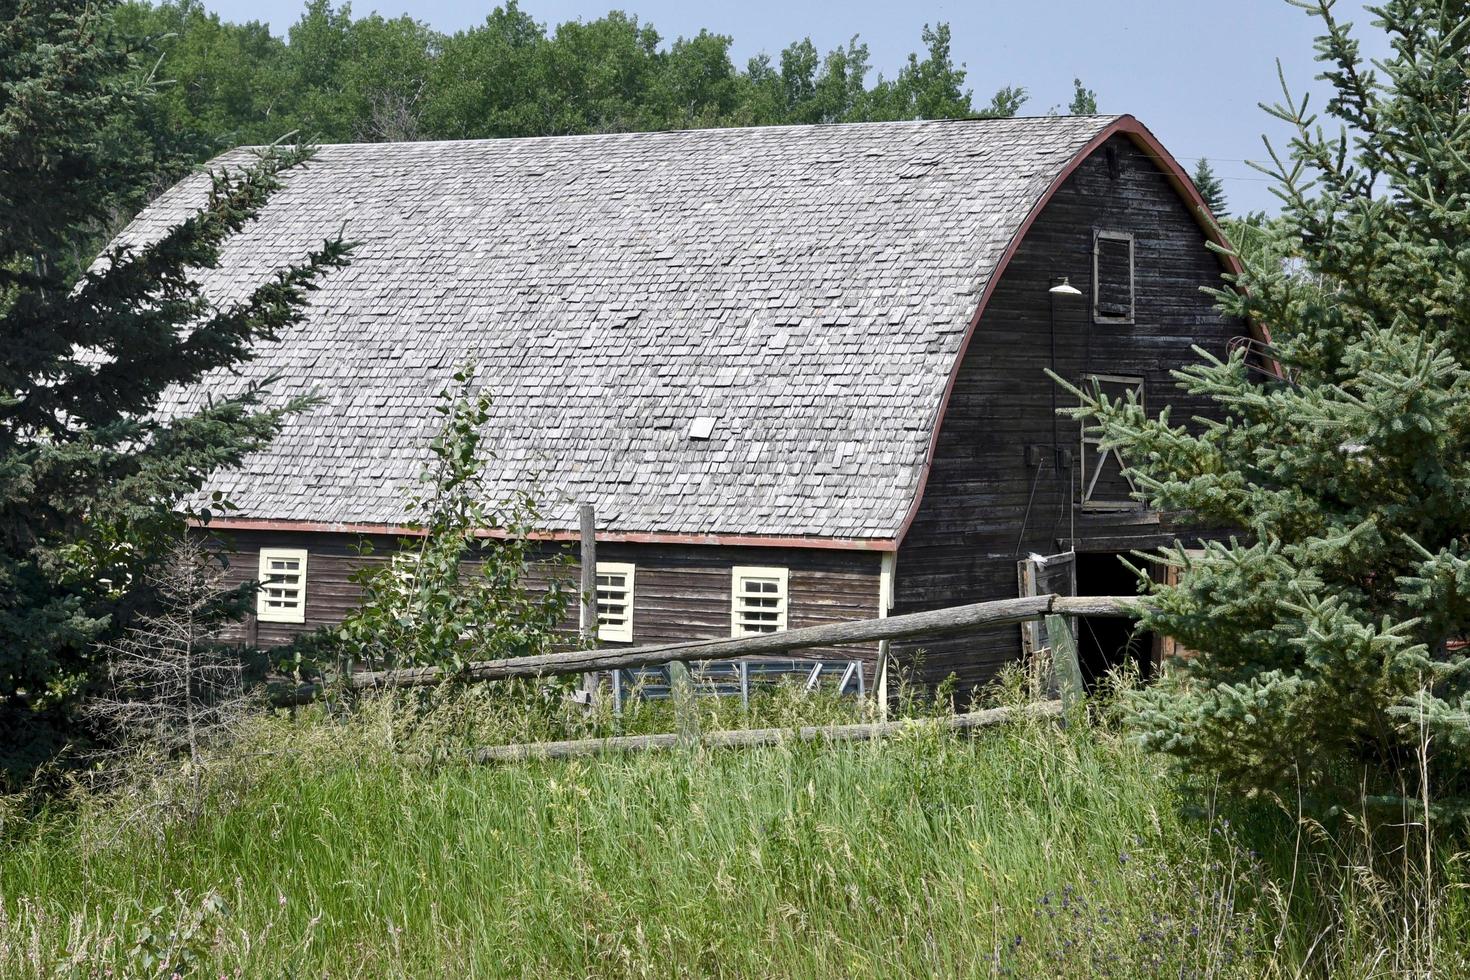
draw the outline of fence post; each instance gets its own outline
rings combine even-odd
[[[590,649],[596,646],[598,631],[596,564],[595,516],[592,503],[581,503],[578,508],[580,527],[580,605],[579,624],[583,646]],[[581,698],[585,704],[591,705],[595,702],[598,690],[598,673],[592,672],[582,674]]]
[[[700,730],[695,694],[692,679],[687,664],[682,661],[671,661],[669,665],[670,685],[670,696],[673,704],[675,716],[675,727],[681,744],[692,745],[698,742]]]
[[[1085,687],[1081,671],[1075,635],[1066,617],[1059,615],[1047,615],[1045,619],[1047,635],[1052,654],[1053,668],[1065,707],[1070,708],[1085,696]]]

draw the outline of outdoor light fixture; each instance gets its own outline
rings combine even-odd
[[[1053,277],[1053,285],[1049,288],[1050,328],[1050,369],[1054,372],[1058,370],[1057,351],[1057,300],[1083,296],[1081,291],[1070,285],[1069,277]],[[1058,478],[1066,469],[1070,475],[1071,461],[1069,452],[1065,467],[1063,463],[1063,451],[1059,441],[1059,429],[1057,411],[1056,384],[1048,385],[1051,391],[1051,406],[1053,469]]]

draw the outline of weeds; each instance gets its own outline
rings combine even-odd
[[[1423,855],[1375,852],[1370,876],[1360,850],[1332,852],[1277,810],[1187,818],[1164,768],[1105,725],[1022,720],[972,738],[922,726],[883,743],[809,744],[486,766],[467,765],[460,747],[531,737],[566,737],[659,726],[668,706],[631,703],[622,718],[570,709],[531,686],[368,699],[346,714],[311,711],[259,719],[232,750],[250,765],[208,769],[232,804],[144,831],[122,818],[128,799],[90,794],[28,820],[9,815],[0,829],[0,976],[147,975],[143,954],[183,976],[878,976],[1423,976],[1428,962],[1446,976],[1464,968],[1454,938],[1464,927],[1463,866],[1436,861],[1431,886],[1405,905],[1388,869]],[[855,704],[779,691],[753,703],[700,701],[705,726],[852,721]],[[1414,902],[1434,903],[1434,928],[1411,923]]]

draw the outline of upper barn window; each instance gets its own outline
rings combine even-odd
[[[1093,304],[1095,321],[1102,323],[1133,323],[1135,311],[1134,282],[1134,239],[1131,233],[1097,230],[1094,236],[1093,267]]]

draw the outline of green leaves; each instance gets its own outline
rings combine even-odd
[[[442,430],[429,442],[429,459],[421,474],[422,489],[409,502],[419,536],[403,538],[389,560],[368,567],[356,577],[364,599],[339,632],[345,661],[376,667],[437,665],[453,674],[471,662],[547,652],[557,637],[572,595],[556,572],[559,555],[543,553],[532,538],[542,518],[533,493],[524,491],[493,501],[484,473],[495,457],[484,442],[491,417],[491,396],[475,390],[474,369],[466,367],[454,373],[456,388],[441,390],[437,410],[445,419]]]
[[[113,35],[112,5],[66,2],[20,6],[0,34],[0,265],[0,438],[0,578],[8,587],[0,591],[0,728],[18,734],[0,755],[0,765],[19,775],[76,732],[70,708],[97,674],[97,646],[157,603],[149,574],[184,530],[184,499],[220,468],[233,466],[276,434],[287,415],[310,404],[301,400],[266,409],[263,384],[170,418],[155,413],[163,394],[235,366],[300,319],[302,307],[321,279],[347,263],[352,245],[336,239],[268,276],[247,296],[219,307],[198,286],[196,271],[217,266],[224,246],[280,189],[282,172],[310,157],[305,147],[272,149],[244,169],[214,173],[207,200],[198,212],[139,248],[113,250],[92,264],[94,243],[171,172],[153,140],[157,92]],[[217,498],[194,516],[210,518],[228,503]]]
[[[118,21],[130,44],[158,61],[158,116],[144,128],[156,140],[182,143],[196,160],[240,144],[267,144],[294,130],[321,142],[511,137],[708,127],[1017,114],[1028,97],[1022,88],[1005,86],[986,104],[976,104],[965,84],[966,70],[953,61],[949,25],[924,26],[921,45],[891,78],[872,78],[868,47],[856,37],[824,53],[804,37],[775,54],[755,56],[742,70],[731,61],[732,37],[703,30],[687,37],[663,38],[652,24],[615,10],[600,18],[541,24],[513,0],[493,9],[481,24],[448,36],[406,16],[390,19],[374,14],[354,19],[346,6],[311,0],[283,41],[257,23],[230,24],[191,0],[154,6],[137,0],[124,6]],[[1074,111],[1095,111],[1095,94],[1077,84]]]

